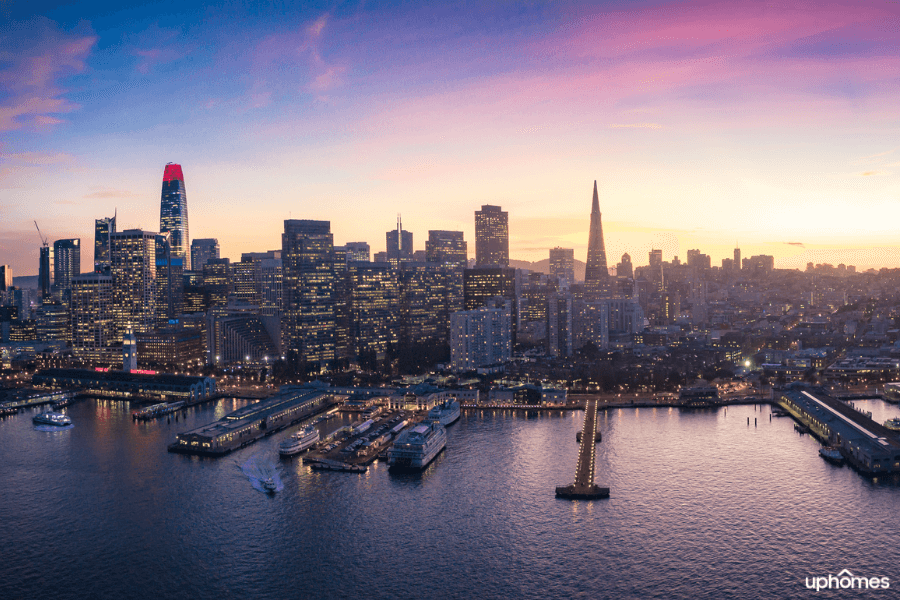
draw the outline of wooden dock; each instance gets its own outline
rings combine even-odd
[[[574,499],[600,499],[609,497],[610,491],[608,487],[600,487],[594,483],[596,422],[597,408],[597,398],[586,400],[585,415],[574,482],[567,486],[556,488],[556,496],[561,498]]]

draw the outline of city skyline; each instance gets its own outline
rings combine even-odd
[[[609,263],[628,253],[640,264],[651,248],[662,248],[666,260],[698,247],[719,262],[740,242],[744,255],[773,254],[777,267],[802,268],[808,261],[854,264],[860,268],[900,266],[900,246],[889,224],[900,214],[896,106],[896,12],[887,4],[758,7],[723,3],[600,5],[575,3],[451,8],[339,5],[270,9],[253,16],[234,8],[153,5],[119,11],[113,19],[91,4],[30,14],[24,6],[9,7],[4,39],[13,58],[1,70],[10,92],[0,106],[3,205],[0,250],[16,274],[35,274],[40,244],[30,224],[36,218],[50,239],[92,239],[92,221],[118,209],[123,228],[157,229],[158,168],[171,161],[186,165],[191,179],[192,236],[220,239],[223,257],[276,248],[284,219],[330,220],[337,242],[368,240],[375,253],[398,212],[419,241],[431,230],[462,230],[474,253],[473,211],[483,204],[501,205],[510,215],[510,259],[536,261],[556,246],[574,248],[579,261],[586,255],[588,224],[584,217],[585,182],[598,179]],[[234,20],[242,22],[242,42],[229,34]]]

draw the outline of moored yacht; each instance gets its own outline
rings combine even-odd
[[[318,430],[312,426],[308,426],[301,431],[291,436],[283,441],[279,444],[279,454],[283,456],[290,456],[306,450],[314,444],[319,441],[320,437]]]
[[[438,421],[442,425],[447,426],[457,421],[460,417],[460,405],[458,401],[452,399],[435,406],[428,412],[425,421]]]

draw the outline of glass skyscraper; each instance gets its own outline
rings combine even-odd
[[[165,167],[160,209],[160,234],[170,233],[169,241],[172,256],[182,258],[185,271],[191,269],[190,243],[188,221],[188,214],[184,178],[181,165],[169,162]]]
[[[99,273],[109,270],[111,264],[110,257],[110,234],[116,232],[116,215],[110,218],[95,219],[95,226],[94,255],[94,271]]]

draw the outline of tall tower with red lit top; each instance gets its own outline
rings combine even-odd
[[[182,257],[185,272],[191,270],[190,244],[188,222],[188,214],[184,178],[181,165],[169,162],[165,167],[162,189],[160,213],[160,234],[170,233],[169,242],[172,257]]]

